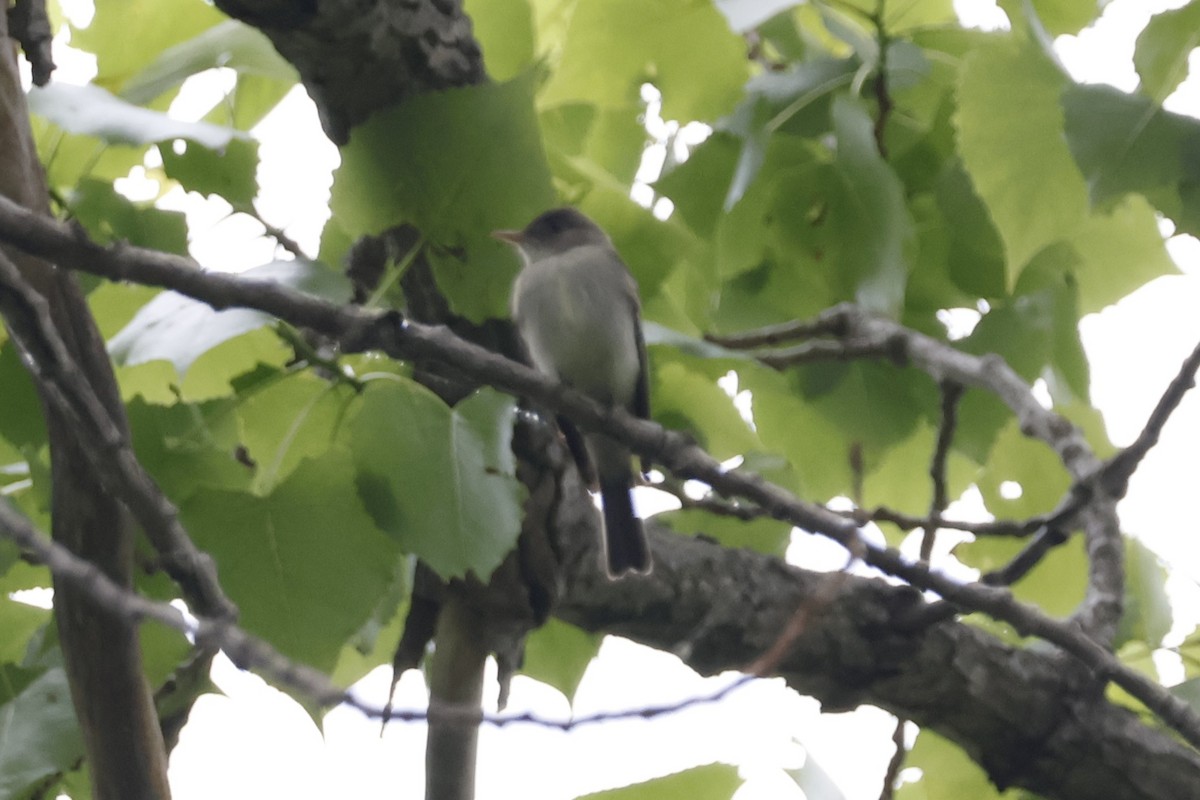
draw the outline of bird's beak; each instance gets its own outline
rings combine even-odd
[[[491,237],[515,246],[519,246],[524,239],[523,232],[518,230],[497,230],[490,233]]]

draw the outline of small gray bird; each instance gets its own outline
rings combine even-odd
[[[600,403],[619,406],[640,417],[649,418],[647,361],[636,282],[602,229],[575,208],[560,208],[543,213],[519,231],[497,231],[492,235],[517,247],[525,266],[514,283],[511,298],[511,313],[533,363],[538,370],[575,388]],[[598,479],[603,509],[608,570],[613,577],[650,570],[650,559],[641,522],[634,514],[631,495],[633,473],[631,453],[626,446],[600,433],[581,436],[567,420],[559,423],[586,480]]]

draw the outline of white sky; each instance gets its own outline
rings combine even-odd
[[[652,720],[611,723],[563,733],[526,726],[481,731],[478,797],[559,800],[716,761],[739,765],[746,781],[736,800],[785,800],[804,796],[782,769],[800,767],[807,751],[853,800],[878,798],[884,766],[891,754],[892,717],[875,709],[821,716],[816,702],[791,692],[775,679],[747,685],[723,702]],[[172,789],[177,800],[270,797],[420,797],[423,792],[424,727],[394,722],[381,739],[378,726],[352,710],[338,709],[326,716],[324,737],[292,700],[223,660],[214,668],[214,680],[225,694],[201,697],[171,759]],[[1130,442],[1187,353],[1200,338],[1200,284],[1196,277],[1200,243],[1180,236],[1169,245],[1184,274],[1157,280],[1113,307],[1083,320],[1081,330],[1093,368],[1093,393],[1117,445]],[[298,88],[254,131],[261,144],[259,212],[314,254],[327,210],[330,173],[338,161],[336,149],[321,134],[311,102]],[[1196,549],[1197,531],[1179,498],[1193,496],[1199,464],[1200,400],[1190,394],[1137,476],[1121,509],[1125,529],[1139,536],[1181,573],[1171,584],[1177,597],[1195,600],[1200,570]],[[737,676],[701,679],[674,657],[610,637],[588,671],[575,699],[575,714],[639,707],[708,694]],[[1063,37],[1057,44],[1063,60],[1077,77],[1131,90],[1138,82],[1132,66],[1133,36],[1154,11],[1182,5],[1182,0],[1113,0],[1098,25],[1078,37]],[[200,199],[175,189],[166,204],[188,212],[193,254],[205,266],[237,269],[260,264],[277,256],[256,222],[229,214],[222,201]],[[557,691],[520,676],[514,680],[509,709],[566,717],[572,709]],[[173,115],[188,119],[201,95],[224,91],[225,80],[193,81],[172,108]],[[1005,19],[990,1],[956,0],[960,15],[974,24],[992,28]],[[83,83],[95,69],[59,47],[56,79]],[[419,675],[409,673],[397,693],[397,707],[423,708],[426,693]],[[1190,80],[1166,104],[1173,110],[1195,115],[1200,106],[1200,81]],[[365,698],[383,702],[390,674],[381,667],[356,687]],[[123,190],[156,194],[155,188],[132,180]],[[832,569],[841,553],[826,551]]]

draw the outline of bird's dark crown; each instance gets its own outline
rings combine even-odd
[[[527,241],[535,241],[549,244],[556,242],[586,243],[595,240],[606,240],[606,235],[596,224],[580,211],[571,207],[563,207],[544,212],[528,224],[523,232],[523,238]]]

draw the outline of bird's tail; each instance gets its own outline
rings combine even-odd
[[[601,478],[600,485],[605,531],[605,546],[609,574],[616,579],[628,572],[645,573],[650,570],[650,559],[645,534],[641,522],[634,513],[629,478],[608,482]]]

